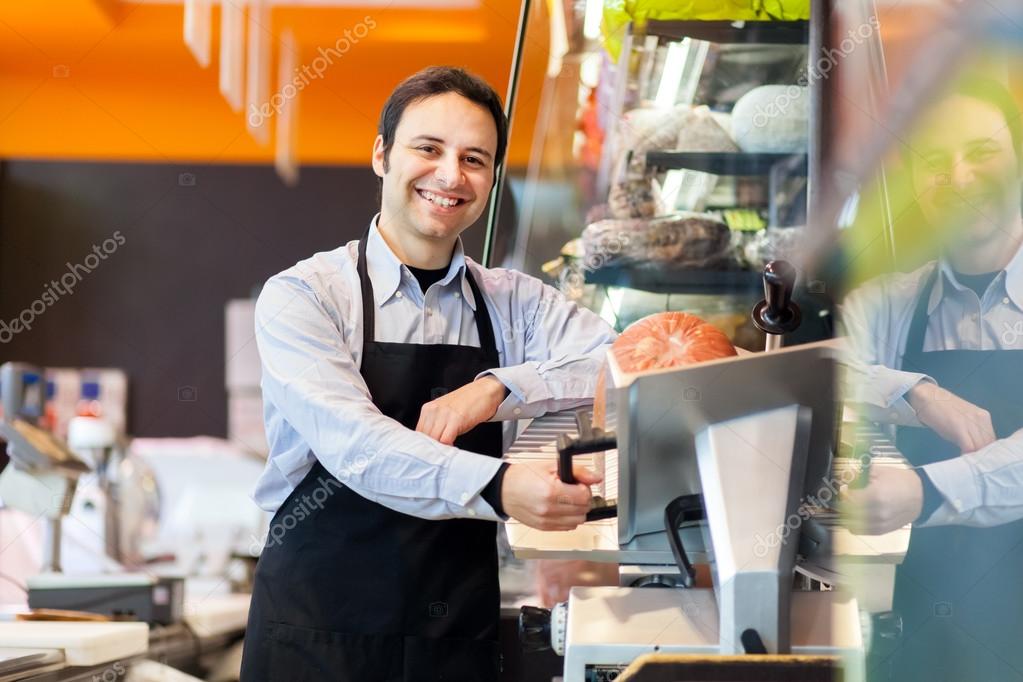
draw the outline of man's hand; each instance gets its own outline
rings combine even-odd
[[[503,383],[491,375],[487,375],[423,405],[418,423],[415,430],[424,433],[444,444],[451,445],[457,437],[493,417],[507,393]]]
[[[907,400],[916,412],[921,423],[930,428],[942,438],[956,445],[964,453],[973,452],[997,440],[989,412],[928,381],[922,381],[909,391]]]
[[[505,513],[528,526],[541,530],[571,530],[585,521],[585,516],[590,509],[592,495],[589,486],[600,482],[602,477],[583,466],[573,466],[573,474],[578,482],[570,485],[563,482],[558,478],[556,464],[552,462],[512,464],[506,472],[502,483],[501,498]]]
[[[923,487],[919,475],[914,470],[885,466],[871,467],[869,484],[861,489],[846,489],[841,496],[841,508],[844,523],[854,534],[879,535],[896,530],[917,519],[921,512],[923,501]]]

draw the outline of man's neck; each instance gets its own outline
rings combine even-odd
[[[963,274],[970,275],[1000,271],[1009,264],[1023,243],[1023,214],[1016,213],[1013,220],[997,232],[992,238],[978,244],[959,245],[947,254],[947,260],[955,271]]]
[[[412,230],[404,230],[397,227],[381,213],[377,225],[378,231],[387,245],[399,260],[406,265],[418,268],[432,270],[443,268],[450,264],[455,244],[458,239],[457,235],[449,240],[431,239],[418,235]]]

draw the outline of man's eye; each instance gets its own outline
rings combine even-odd
[[[466,161],[474,165],[483,165],[483,161],[480,159],[476,157],[466,157]]]
[[[436,152],[436,148],[430,145],[424,145],[417,148],[418,150],[423,151],[427,153],[431,153],[431,154]]]
[[[970,152],[969,159],[973,161],[980,162],[991,159],[997,152],[997,150],[989,147],[977,148]]]

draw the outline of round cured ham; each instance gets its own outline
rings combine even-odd
[[[694,315],[682,312],[663,312],[646,317],[627,327],[612,345],[611,350],[620,369],[628,373],[677,367],[737,355],[734,345],[722,331]],[[605,423],[606,403],[606,371],[599,376],[594,405],[593,424],[603,429]]]

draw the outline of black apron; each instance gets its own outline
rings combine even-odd
[[[876,667],[869,679],[912,680],[950,680],[969,682],[1023,680],[1023,522],[1018,521],[994,527],[947,526],[912,529],[908,553],[896,572],[894,609],[903,620],[902,636],[893,641],[874,639],[878,649],[871,657]],[[908,333],[903,363],[904,370],[927,374],[945,389],[990,412],[997,438],[1005,438],[1023,426],[1023,350],[954,350],[923,352],[923,342],[928,321],[927,304],[938,273],[937,267],[920,293]],[[960,450],[927,428],[901,426],[897,431],[897,447],[915,467],[960,456]]]
[[[278,542],[267,542],[258,561],[243,655],[241,680],[397,682],[495,682],[500,670],[498,635],[500,600],[495,522],[470,519],[424,520],[386,508],[345,487],[318,462],[281,506],[272,523],[287,522]],[[499,366],[495,337],[484,300],[467,266],[464,274],[476,300],[476,321],[481,347],[441,344],[390,343],[374,341],[374,295],[366,264],[367,231],[358,248],[364,328],[364,341],[360,371],[375,404],[382,413],[414,430],[423,404],[473,381],[478,373]],[[488,421],[456,439],[456,447],[494,457],[502,456],[502,424]],[[299,519],[293,519],[302,500],[321,500]]]

